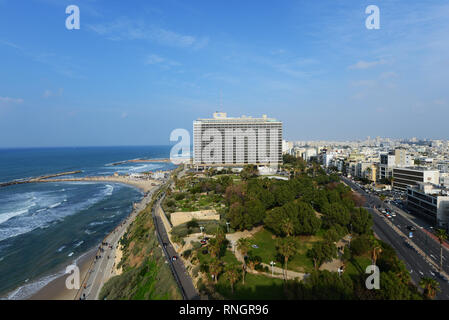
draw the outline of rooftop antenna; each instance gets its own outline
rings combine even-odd
[[[222,112],[223,111],[222,104],[222,91],[220,88],[220,111]]]

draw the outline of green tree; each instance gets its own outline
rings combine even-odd
[[[258,171],[257,166],[249,164],[247,166],[246,164],[240,173],[240,175],[243,180],[247,180],[251,178],[255,177],[258,175]]]
[[[351,215],[351,223],[353,232],[354,232],[360,235],[361,234],[366,234],[370,232],[373,225],[373,221],[372,217],[368,211],[363,208],[359,208],[354,210]]]
[[[447,238],[448,237],[446,231],[442,229],[436,229],[435,232],[435,234],[439,241],[440,245],[440,272],[443,268],[442,266],[443,264],[443,244],[444,242]]]
[[[221,250],[221,243],[215,238],[213,238],[209,240],[208,248],[211,256],[213,258],[218,258]]]
[[[231,291],[233,295],[234,292],[234,284],[238,281],[239,277],[239,269],[236,265],[232,264],[226,267],[226,270],[224,274],[225,277],[229,282],[231,286]]]
[[[318,270],[319,268],[325,261],[329,261],[337,256],[337,249],[334,243],[327,241],[321,241],[313,244],[312,248],[310,249],[309,250],[307,255],[313,260],[315,269]]]
[[[237,248],[242,254],[244,258],[244,262],[242,266],[243,276],[243,285],[245,282],[245,278],[246,266],[245,257],[247,256],[248,252],[250,249],[250,243],[249,239],[245,238],[240,238],[237,242]]]
[[[344,205],[339,202],[337,202],[325,206],[323,212],[324,215],[323,220],[325,227],[329,228],[335,224],[338,224],[342,226],[346,226],[349,225],[351,218],[349,211]]]
[[[245,211],[244,208],[241,203],[237,202],[231,204],[228,212],[226,216],[229,221],[232,228],[238,230],[243,230],[245,225],[244,222],[244,215]]]
[[[209,267],[209,271],[214,277],[214,282],[217,283],[218,279],[218,275],[220,274],[223,269],[222,263],[217,259],[214,259],[210,262]]]
[[[277,250],[280,255],[284,258],[284,278],[286,278],[286,271],[288,268],[288,261],[297,251],[296,243],[294,239],[290,237],[285,237],[287,238],[278,239],[277,244]]]
[[[419,281],[419,286],[424,289],[424,295],[429,299],[434,299],[438,291],[439,292],[440,291],[439,284],[435,279],[428,277],[424,277]]]

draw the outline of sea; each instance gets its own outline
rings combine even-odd
[[[0,299],[26,299],[57,277],[63,274],[67,265],[76,262],[81,256],[99,244],[103,238],[119,224],[132,210],[133,203],[142,199],[143,195],[139,189],[124,184],[105,182],[56,182],[14,185],[0,188]],[[13,180],[63,172],[82,170],[77,176],[102,176],[111,175],[116,172],[123,174],[162,170],[170,170],[176,167],[170,163],[129,163],[117,165],[111,165],[121,161],[140,158],[145,159],[169,158],[170,146],[137,146],[135,147],[92,147],[0,149],[0,183]]]

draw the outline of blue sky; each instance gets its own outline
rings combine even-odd
[[[170,132],[176,128],[185,128],[191,131],[193,119],[207,117],[220,108],[231,116],[267,114],[284,122],[284,138],[293,140],[308,139],[355,139],[369,136],[449,138],[449,5],[447,1],[382,0],[360,1],[334,0],[306,1],[207,1],[197,0],[183,1],[5,0],[0,0],[0,147],[168,144]],[[380,7],[381,30],[365,29],[365,8],[372,3]],[[67,30],[65,7],[73,3],[80,8],[81,22],[80,30]]]

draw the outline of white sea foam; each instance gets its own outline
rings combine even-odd
[[[87,226],[93,227],[91,226],[101,225],[106,223],[109,221],[94,221],[96,222],[89,223],[89,225]]]
[[[8,295],[7,299],[12,300],[20,300],[27,299],[49,283],[55,279],[65,273],[62,271],[60,272],[52,275],[46,276],[36,281],[21,286],[12,292]]]
[[[82,240],[81,241],[75,244],[74,247],[78,247],[79,246],[83,243],[85,242]]]
[[[114,187],[112,185],[108,184],[107,183],[106,188],[105,195],[108,196],[112,195],[113,191],[114,191]]]
[[[15,211],[6,212],[0,215],[0,241],[12,237],[29,232],[37,228],[46,228],[52,224],[62,220],[66,217],[88,208],[113,193],[114,185],[98,185],[92,186],[93,192],[89,194],[89,198],[83,198],[78,202],[73,202],[77,200],[68,199],[64,193],[59,193],[55,194],[52,190],[29,193],[16,194],[10,199],[8,199],[7,207],[14,207]],[[34,210],[30,210],[37,202],[39,205]],[[4,207],[1,199],[0,201],[0,208]],[[36,197],[35,202],[33,201],[32,197]],[[79,189],[82,193],[85,190]],[[71,205],[61,205],[67,203]],[[74,194],[73,191],[69,194]]]
[[[58,202],[56,203],[51,205],[47,208],[54,208],[59,206],[63,203],[62,202]]]

